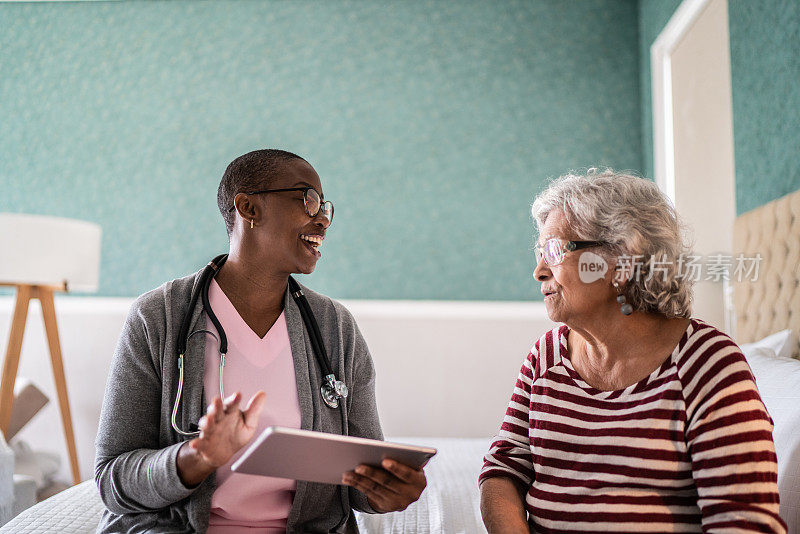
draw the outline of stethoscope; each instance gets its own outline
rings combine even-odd
[[[227,350],[227,339],[224,329],[211,308],[208,295],[211,281],[227,259],[227,253],[216,257],[205,267],[191,296],[189,307],[180,329],[178,340],[178,358],[179,382],[171,418],[172,428],[181,435],[194,438],[200,434],[196,424],[191,425],[192,431],[187,432],[179,428],[176,421],[183,387],[185,356],[187,344],[194,335],[203,333],[211,335],[218,342],[219,352],[219,384],[220,398],[225,399],[223,384],[223,375]],[[339,399],[348,398],[348,389],[344,382],[337,380],[331,369],[316,319],[299,284],[290,276],[288,280],[289,291],[297,304],[310,339],[313,351],[325,378],[321,387],[321,396],[326,405],[333,409],[339,408]],[[193,312],[198,298],[202,298],[202,305],[219,336],[206,329],[196,330],[189,334]]]

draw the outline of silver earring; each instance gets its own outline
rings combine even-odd
[[[251,219],[250,222],[250,228],[253,229],[254,227],[254,220]]]
[[[625,295],[622,294],[622,291],[617,281],[614,281],[613,284],[618,293],[616,300],[620,305],[620,312],[624,315],[628,316],[632,314],[633,308],[631,304],[627,303]]]

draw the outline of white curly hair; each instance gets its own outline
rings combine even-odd
[[[607,169],[590,168],[584,173],[568,173],[552,181],[545,191],[536,197],[531,210],[537,228],[541,228],[552,210],[560,210],[571,228],[581,240],[595,240],[607,243],[597,252],[618,265],[638,266],[621,290],[635,310],[662,314],[667,317],[691,317],[692,279],[680,272],[682,260],[689,251],[685,228],[671,203],[653,182],[640,177]]]

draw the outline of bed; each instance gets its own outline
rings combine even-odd
[[[800,360],[800,342],[797,337],[800,327],[800,190],[738,217],[734,229],[734,255],[761,256],[759,276],[755,281],[734,279],[735,337],[744,349],[762,396],[775,424],[774,436],[778,458],[778,482],[781,499],[781,515],[789,526],[789,533],[800,533]],[[490,439],[395,437],[395,441],[430,445],[439,449],[439,453],[431,462],[427,471],[429,485],[419,501],[403,512],[380,515],[358,514],[357,519],[362,531],[372,533],[485,533],[480,517],[477,476]],[[70,533],[94,532],[103,507],[93,481],[89,480],[71,488],[27,510],[0,529],[0,533],[24,534],[49,532]]]
[[[445,532],[454,534],[485,533],[479,513],[479,498],[477,479],[482,463],[482,457],[490,443],[489,439],[433,438],[398,437],[391,441],[430,446],[438,448],[438,454],[431,460],[427,469],[428,486],[419,500],[408,507],[404,512],[376,515],[357,513],[357,521],[361,532],[394,534],[405,533]],[[0,532],[17,534],[48,533],[79,534],[94,533],[104,508],[93,480],[87,480],[30,508],[1,528]]]
[[[734,279],[732,284],[735,310],[734,337],[743,348],[754,375],[761,395],[774,423],[773,437],[778,459],[778,482],[780,497],[780,515],[787,522],[789,534],[800,533],[800,360],[800,342],[797,337],[800,332],[800,190],[785,196],[737,217],[734,224],[734,255],[753,256],[757,254],[762,258],[758,278],[754,281]],[[769,343],[770,335],[787,329],[791,331],[781,339]]]

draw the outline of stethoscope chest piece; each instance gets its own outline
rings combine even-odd
[[[347,386],[341,380],[336,380],[334,375],[330,374],[325,377],[326,382],[321,387],[321,395],[325,403],[332,408],[338,408],[340,398],[346,398],[349,392]]]

